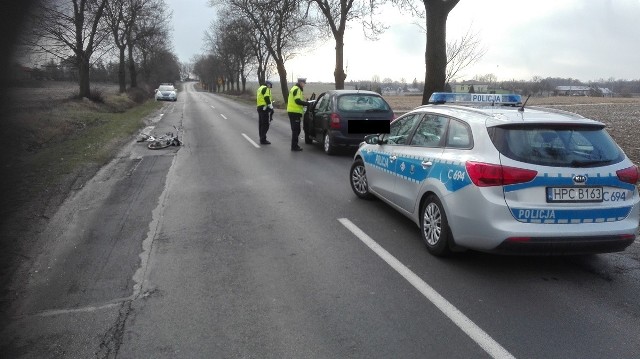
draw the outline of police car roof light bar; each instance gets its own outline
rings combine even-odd
[[[522,104],[521,96],[517,94],[491,94],[469,93],[456,93],[434,92],[429,99],[429,103],[436,104],[454,103],[457,104],[469,104],[502,105],[509,105],[513,106]]]

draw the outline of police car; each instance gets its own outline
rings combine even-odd
[[[159,88],[155,90],[155,97],[156,101],[164,100],[173,101],[177,101],[177,89],[175,89],[173,85],[168,83],[164,83],[159,86]]]
[[[414,221],[420,228],[421,235],[429,251],[435,255],[444,255],[461,248],[500,253],[557,254],[577,254],[622,251],[635,240],[640,218],[638,187],[639,170],[607,133],[604,124],[569,112],[524,106],[519,95],[433,93],[429,104],[417,108],[396,119],[390,126],[390,133],[367,136],[355,155],[350,171],[350,183],[355,195],[365,199],[378,197]]]

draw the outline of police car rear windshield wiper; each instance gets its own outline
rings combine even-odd
[[[600,165],[610,163],[610,160],[599,160],[583,161],[573,160],[571,163],[571,167],[578,167],[576,168],[583,167],[588,167]]]
[[[364,111],[366,112],[385,112],[388,110],[382,109],[376,108],[378,109],[368,109]]]

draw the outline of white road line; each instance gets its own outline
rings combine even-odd
[[[254,147],[259,148],[261,147],[256,143],[248,136],[246,134],[242,133],[242,136],[254,146]]]
[[[227,118],[222,114],[219,115],[224,119],[227,120]]]
[[[99,306],[91,306],[71,309],[49,310],[35,314],[41,317],[46,317],[78,313],[88,313],[95,312],[99,310],[109,309],[112,308],[117,307],[122,305],[122,301],[130,300],[134,298],[131,297],[127,298],[122,298],[117,302],[106,304]]]
[[[213,105],[209,106],[213,109],[215,109],[215,107]]]
[[[413,272],[394,257],[348,219],[339,217],[338,221],[349,230],[388,264],[401,275],[431,302],[484,350],[493,358],[516,358],[504,348],[448,301]]]

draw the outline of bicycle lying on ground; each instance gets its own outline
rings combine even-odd
[[[183,144],[178,137],[179,129],[175,125],[173,126],[176,131],[175,136],[173,132],[168,132],[161,136],[157,137],[151,134],[140,133],[135,141],[139,142],[148,142],[147,147],[150,149],[161,149],[166,148],[170,146],[179,146]]]

